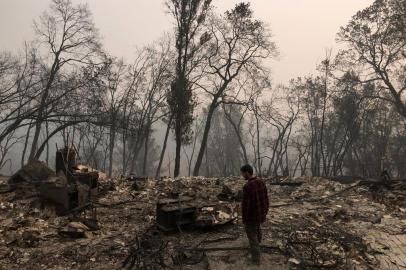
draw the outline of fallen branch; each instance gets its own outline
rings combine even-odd
[[[92,202],[99,207],[111,208],[114,207],[126,204],[133,203],[139,203],[152,204],[156,204],[153,202],[148,202],[135,199],[131,199],[129,200],[121,201],[116,203],[108,204],[106,204],[98,202]]]
[[[276,208],[294,205],[296,204],[300,204],[306,202],[317,202],[332,198],[349,191],[361,185],[361,182],[358,182],[358,183],[351,186],[343,189],[335,193],[325,197],[321,197],[319,198],[302,200],[296,201],[292,201],[287,203],[281,204],[270,205],[269,208]]]
[[[285,186],[300,186],[305,182],[301,181],[303,182],[275,182],[267,183],[267,185]]]
[[[349,191],[361,185],[361,181],[353,185],[343,189],[339,191],[328,196],[315,199],[312,199],[304,200],[304,202],[314,202],[321,201],[332,198]]]
[[[270,205],[269,208],[277,208],[281,207],[288,206],[304,202],[302,201],[295,201],[293,202],[281,204]]]
[[[197,251],[195,252],[201,251],[205,252],[218,251],[222,251],[241,250],[249,250],[249,247],[247,246],[225,246],[221,247],[211,247],[191,248],[186,248],[183,250],[188,251]],[[285,254],[286,252],[282,250],[278,247],[274,246],[260,245],[261,250],[265,252],[276,252],[280,254]]]

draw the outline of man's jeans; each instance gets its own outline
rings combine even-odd
[[[245,230],[249,241],[251,256],[252,254],[252,259],[255,263],[260,261],[260,247],[259,245],[262,239],[262,235],[261,231],[260,224],[245,224]]]

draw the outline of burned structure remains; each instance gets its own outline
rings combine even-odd
[[[155,179],[133,175],[109,179],[102,173],[82,164],[73,149],[65,148],[57,151],[54,171],[39,161],[30,162],[9,179],[2,178],[0,197],[0,212],[4,218],[0,223],[0,268],[9,269],[33,268],[72,269],[118,269],[251,269],[245,258],[248,248],[240,213],[241,190],[245,181],[237,177],[219,178],[189,177]],[[270,265],[284,269],[404,269],[406,249],[406,181],[399,179],[368,179],[348,176],[331,178],[311,177],[284,177],[264,178],[268,189],[271,203],[267,221],[263,226],[263,239],[261,247],[266,263],[263,269]]]
[[[92,204],[90,203],[97,198],[98,183],[99,177],[99,173],[86,166],[79,164],[76,151],[72,148],[66,147],[56,151],[55,167],[55,171],[51,170],[44,162],[34,160],[30,162],[21,169],[8,180],[9,184],[11,188],[21,189],[28,187],[38,192],[43,203],[51,203],[55,204],[58,214],[63,214],[78,209],[84,209]]]

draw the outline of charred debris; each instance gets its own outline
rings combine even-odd
[[[66,147],[57,151],[54,171],[40,161],[30,162],[9,179],[2,178],[0,201],[0,211],[2,218],[0,222],[0,269],[235,269],[250,269],[246,261],[247,246],[239,216],[239,202],[244,181],[237,177],[219,178],[185,177],[174,179],[164,177],[158,180],[146,177],[131,176],[109,179],[103,173],[81,164],[74,149]],[[378,179],[362,179],[355,177],[338,177],[329,179],[317,177],[283,177],[265,178],[270,193],[271,210],[263,227],[264,237],[262,248],[265,257],[264,270],[271,266],[277,269],[406,269],[406,181],[394,180],[385,175]]]

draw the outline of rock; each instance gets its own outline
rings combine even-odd
[[[229,220],[231,217],[231,215],[225,212],[221,211],[217,211],[218,220]]]
[[[81,238],[85,237],[85,231],[80,229],[77,229],[67,226],[58,231],[59,235],[64,236],[62,237],[73,238]]]
[[[80,222],[71,222],[67,225],[70,227],[78,230],[89,231],[90,231],[90,228],[84,224]]]
[[[10,249],[6,247],[2,246],[0,246],[0,259],[6,258],[10,253]]]
[[[23,232],[22,236],[23,244],[28,247],[32,247],[36,245],[40,239],[40,234],[38,231],[34,230],[27,230]]]
[[[294,258],[289,258],[288,262],[292,263],[296,265],[300,265],[300,261]]]

